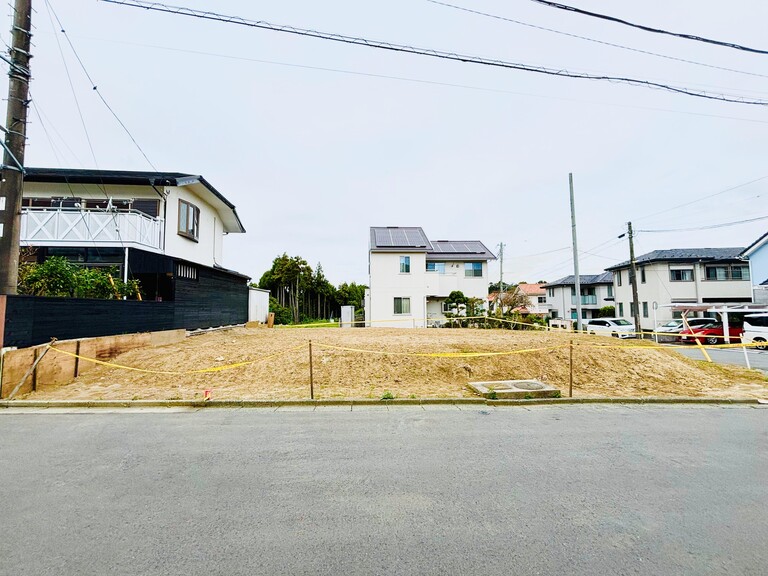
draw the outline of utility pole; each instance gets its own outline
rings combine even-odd
[[[9,85],[6,126],[3,146],[4,152],[0,186],[0,294],[16,294],[17,289],[23,180],[29,85],[31,77],[29,68],[31,31],[31,0],[15,0],[14,21],[12,29],[12,45],[9,51],[10,56]]]
[[[497,302],[502,315],[503,315],[503,296],[504,292],[503,273],[503,261],[504,243],[499,244],[500,271],[500,278],[499,287],[498,298]]]
[[[581,333],[582,327],[581,287],[580,282],[576,227],[575,208],[574,196],[573,177],[572,173],[569,173],[570,195],[570,201],[572,228],[572,240],[573,248],[574,270],[575,288],[576,298],[576,307],[577,317],[576,321],[577,331]]]
[[[634,249],[633,232],[632,223],[628,221],[627,225],[628,229],[627,233],[628,237],[630,254],[630,266],[629,277],[632,289],[632,296],[634,303],[634,308],[633,313],[636,332],[641,333],[640,316],[639,309],[640,303],[638,298],[637,275],[637,269]]]

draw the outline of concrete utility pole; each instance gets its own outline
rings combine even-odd
[[[636,332],[642,332],[640,321],[640,313],[639,311],[640,303],[638,299],[637,274],[637,269],[634,248],[632,222],[627,222],[628,232],[627,232],[629,244],[630,256],[630,266],[629,277],[632,290],[632,296],[634,303],[634,307],[633,314]]]
[[[4,151],[0,189],[0,294],[16,294],[17,289],[18,273],[24,159],[30,74],[31,0],[15,0],[14,21],[12,29],[12,45],[9,51],[10,56],[9,85],[6,126],[3,146]]]
[[[576,321],[577,331],[581,332],[582,328],[581,286],[580,282],[576,227],[575,208],[574,196],[573,177],[572,173],[569,173],[570,195],[570,201],[572,228],[573,260],[574,258],[574,273],[576,300],[576,307],[577,317]]]
[[[498,297],[497,301],[501,311],[503,316],[503,306],[502,301],[504,292],[503,273],[503,261],[504,243],[500,243],[499,246],[500,272],[500,277]]]

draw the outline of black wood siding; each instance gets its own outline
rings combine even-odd
[[[175,279],[175,301],[170,302],[81,299],[25,296],[7,296],[4,335],[4,346],[26,347],[44,343],[55,337],[60,340],[182,328],[187,330],[245,323],[248,319],[248,289],[245,277],[197,265],[198,280]]]

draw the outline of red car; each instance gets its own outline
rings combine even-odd
[[[723,325],[722,323],[712,322],[712,323],[689,328],[680,332],[680,341],[684,343],[695,343],[695,338],[698,338],[700,342],[712,345],[719,344],[725,344]],[[741,326],[731,326],[729,328],[729,335],[731,343],[738,343],[743,329]]]

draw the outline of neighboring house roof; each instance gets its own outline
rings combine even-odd
[[[605,272],[597,275],[579,275],[580,285],[609,284],[613,284],[613,276],[612,272]],[[547,283],[546,287],[568,286],[575,285],[575,275],[571,275],[562,278],[556,281]]]
[[[431,241],[432,250],[428,251],[426,259],[429,261],[455,261],[478,260],[495,260],[496,258],[482,242],[478,241],[441,241]]]
[[[739,256],[748,258],[754,252],[767,244],[768,244],[768,231],[751,244],[742,251]]]
[[[528,296],[542,296],[546,294],[545,284],[533,284],[521,283],[516,286],[519,290]]]
[[[25,168],[24,182],[76,184],[158,186],[190,186],[220,212],[224,226],[225,231],[229,233],[241,233],[245,230],[233,204],[228,200],[206,180],[203,176],[172,172],[128,171],[79,169],[36,168]]]
[[[744,247],[729,247],[727,248],[696,248],[676,249],[656,250],[643,255],[636,258],[636,264],[647,264],[655,262],[677,262],[684,263],[688,262],[728,260],[740,260],[740,254],[744,251]],[[630,267],[630,261],[626,261],[605,269],[609,271]]]
[[[494,260],[496,258],[482,242],[473,240],[467,241],[429,241],[421,227],[370,227],[370,252],[425,252],[427,260],[438,261]]]
[[[432,248],[431,244],[423,231],[421,227],[370,227],[370,250],[376,252],[394,252],[411,251],[426,252]]]

